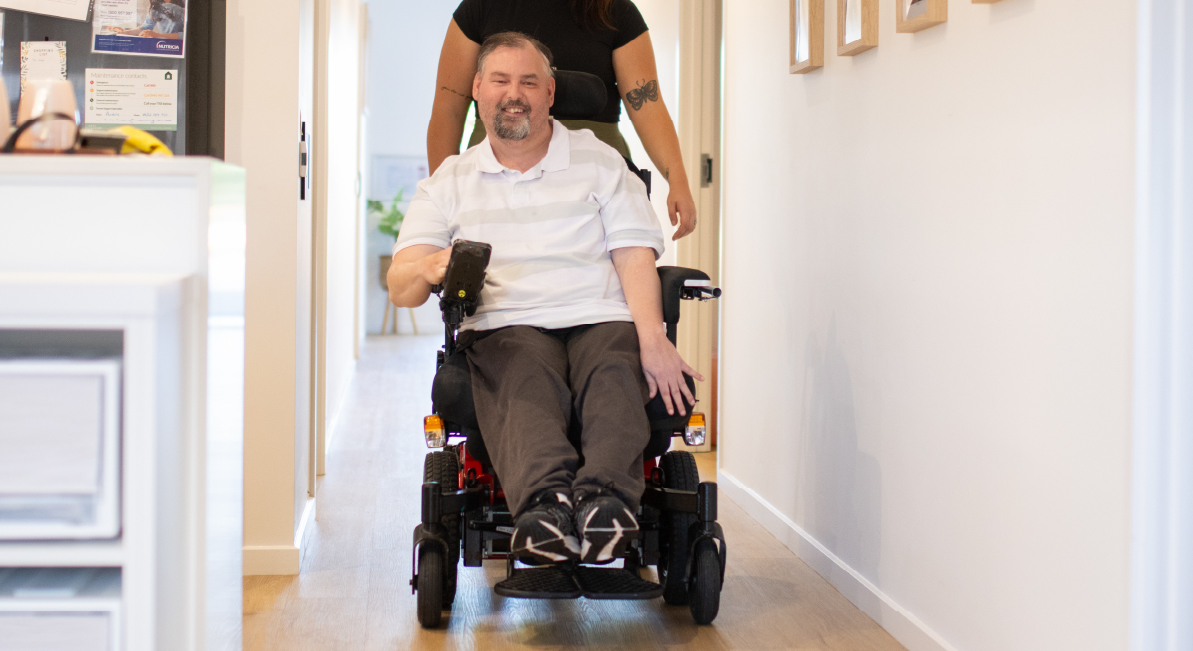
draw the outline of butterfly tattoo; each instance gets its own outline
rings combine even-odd
[[[632,89],[626,93],[626,100],[634,110],[640,110],[647,101],[658,101],[659,97],[658,86],[657,80],[651,80],[644,85],[639,80],[637,89]]]

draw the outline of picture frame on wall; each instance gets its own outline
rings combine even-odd
[[[896,28],[897,33],[908,33],[917,32],[927,28],[947,22],[947,0],[896,0],[895,5],[897,13]]]
[[[824,0],[790,0],[790,74],[804,74],[823,67],[824,63]]]
[[[878,0],[837,0],[837,52],[839,56],[854,56],[878,46]]]

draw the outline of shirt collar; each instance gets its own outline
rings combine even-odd
[[[567,128],[557,120],[551,119],[552,134],[547,153],[541,161],[524,174],[529,177],[538,177],[543,172],[554,172],[566,170],[570,165],[570,145]],[[507,169],[496,159],[490,142],[491,134],[479,146],[477,169],[481,172],[499,174]]]

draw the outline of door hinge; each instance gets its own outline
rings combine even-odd
[[[713,158],[708,154],[701,154],[701,176],[700,187],[705,188],[710,187],[713,181]]]

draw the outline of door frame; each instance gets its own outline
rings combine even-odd
[[[1131,556],[1131,648],[1135,651],[1171,651],[1193,648],[1193,620],[1186,615],[1193,610],[1193,403],[1188,399],[1193,391],[1193,174],[1193,29],[1193,12],[1184,0],[1140,0],[1138,7],[1138,44],[1135,304]]]
[[[677,265],[706,271],[715,286],[720,283],[721,201],[721,173],[719,167],[721,148],[721,49],[722,0],[686,0],[680,3],[679,30],[679,92],[677,130],[693,197],[696,201],[698,221],[696,231],[677,242]],[[707,452],[718,433],[719,313],[716,302],[685,302],[678,328],[679,352],[688,363],[705,374],[709,381],[696,384],[697,411],[704,411],[709,425],[709,436],[704,446],[689,448],[677,441],[676,447]],[[711,182],[704,184],[704,157],[711,159]]]

